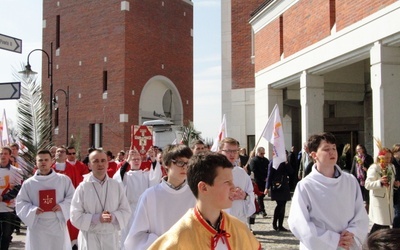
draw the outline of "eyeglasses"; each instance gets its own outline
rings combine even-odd
[[[177,166],[183,168],[184,166],[188,166],[188,162],[185,162],[180,160],[176,161],[178,160],[170,160]]]
[[[76,152],[70,152],[72,153],[68,153],[68,155],[76,155]]]
[[[221,150],[221,151],[226,153],[229,154],[235,154],[239,152],[239,150]]]

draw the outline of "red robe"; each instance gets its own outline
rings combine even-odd
[[[71,181],[75,189],[83,179],[80,174],[77,170],[71,163],[67,162],[66,161],[66,166],[64,170],[62,171],[56,170],[56,163],[53,163],[52,168],[53,168],[55,172],[67,175],[71,180]]]
[[[114,178],[113,177],[117,170],[117,163],[113,161],[110,161],[108,164],[108,166],[107,173],[110,178]]]
[[[74,165],[73,166],[78,174],[79,183],[83,181],[83,176],[89,173],[90,172],[88,166],[83,163],[83,162],[76,160]],[[69,163],[72,165],[72,163],[68,162]]]
[[[83,179],[83,178],[80,171],[77,167],[68,162],[66,162],[66,166],[64,171],[60,171],[55,169],[56,166],[55,163],[52,166],[55,172],[60,173],[66,175],[70,178],[75,189]],[[73,226],[68,219],[67,224],[67,225],[71,241],[76,240],[77,240],[78,234],[79,234],[79,230]]]

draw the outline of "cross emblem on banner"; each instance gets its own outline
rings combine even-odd
[[[150,126],[143,126],[135,125],[132,137],[132,141],[133,149],[136,149],[141,155],[145,155],[150,148],[151,148],[153,141],[152,131],[152,127]]]

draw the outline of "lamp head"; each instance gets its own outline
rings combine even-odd
[[[52,100],[52,101],[54,109],[57,110],[58,108],[58,102],[56,98],[54,96]]]
[[[31,69],[31,65],[29,63],[28,61],[28,64],[25,66],[25,70],[17,72],[23,74],[27,76],[34,75],[38,73],[36,72]]]

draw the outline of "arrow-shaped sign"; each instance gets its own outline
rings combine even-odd
[[[22,51],[22,41],[23,40],[12,37],[1,34],[0,35],[0,49],[3,49],[8,50],[14,52],[21,53]]]
[[[20,97],[20,87],[21,83],[19,82],[10,82],[8,83],[0,83],[0,100],[13,99],[19,99]]]

